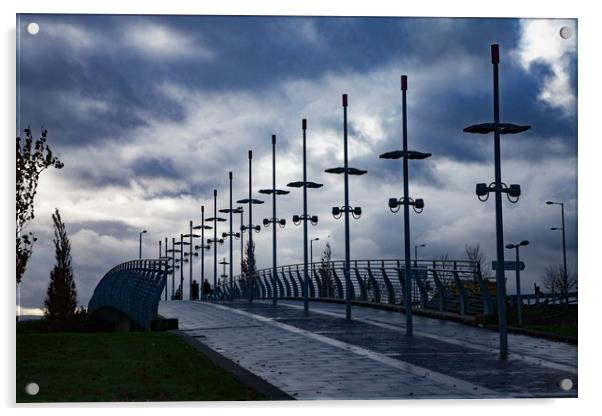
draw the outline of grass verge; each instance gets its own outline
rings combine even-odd
[[[35,333],[31,331],[18,331],[16,338],[17,361],[16,366],[16,403],[45,402],[99,402],[122,401],[184,401],[261,400],[262,396],[238,382],[231,374],[217,367],[174,334],[150,332],[108,333]],[[31,382],[37,383],[40,388],[38,395],[30,396],[25,391],[25,386]]]

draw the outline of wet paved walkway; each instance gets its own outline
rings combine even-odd
[[[344,320],[344,305],[311,301],[309,314],[304,314],[301,301],[280,301],[276,308],[266,301],[256,301],[251,304],[244,301],[212,303],[169,301],[160,303],[159,313],[166,317],[177,317],[180,322],[180,329],[294,397],[301,399],[358,399],[536,397],[577,397],[577,346],[509,333],[510,354],[507,360],[499,359],[496,351],[498,339],[495,331],[419,316],[414,317],[414,335],[408,338],[404,331],[404,317],[400,313],[364,307],[353,306],[353,321]],[[575,386],[568,392],[562,390],[558,384],[565,378],[571,379]]]

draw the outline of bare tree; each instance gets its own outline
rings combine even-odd
[[[42,172],[49,167],[62,168],[63,164],[52,152],[46,143],[48,130],[42,129],[40,138],[34,139],[30,128],[24,129],[25,137],[23,141],[20,136],[16,138],[16,283],[19,284],[26,269],[27,263],[32,253],[33,244],[36,240],[32,232],[25,233],[26,225],[34,219],[34,199],[37,192],[39,177]]]
[[[484,254],[480,248],[480,243],[475,245],[465,245],[465,252],[467,260],[475,262],[475,266],[473,271],[476,275],[480,270],[482,276],[489,276],[489,268],[487,264],[487,260]]]
[[[439,256],[437,260],[440,270],[438,270],[438,276],[445,286],[453,286],[453,274],[450,269],[453,269],[453,261],[449,259],[449,253],[444,254]]]
[[[564,266],[562,264],[547,266],[541,278],[543,287],[553,294],[560,294],[564,293],[565,286],[564,273]],[[578,286],[578,277],[576,273],[571,273],[567,271],[567,279],[566,292],[576,291]]]

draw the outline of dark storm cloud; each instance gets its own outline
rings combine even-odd
[[[74,234],[82,230],[90,230],[100,235],[109,235],[119,239],[127,237],[131,237],[132,233],[140,231],[138,229],[120,220],[102,220],[98,221],[75,221],[70,223],[68,227],[69,234]]]
[[[508,181],[523,181],[524,196],[518,211],[508,207],[507,236],[533,240],[534,271],[559,253],[558,240],[547,228],[559,217],[538,201],[547,197],[568,200],[567,228],[576,229],[576,173],[563,170],[576,156],[576,117],[538,97],[553,71],[547,61],[535,62],[527,71],[511,53],[519,47],[522,23],[513,19],[343,18],[200,16],[117,16],[47,15],[31,17],[40,23],[40,34],[34,37],[22,32],[19,51],[19,124],[48,127],[54,151],[65,159],[61,190],[69,194],[47,204],[71,207],[70,234],[74,235],[77,271],[85,282],[80,291],[85,302],[94,282],[111,266],[137,254],[137,230],[147,226],[153,235],[143,242],[144,251],[154,248],[158,239],[181,232],[198,213],[201,202],[212,211],[212,190],[218,188],[218,208],[227,205],[227,171],[235,171],[234,200],[246,196],[247,149],[253,149],[256,187],[269,186],[270,134],[278,134],[279,182],[298,170],[302,116],[310,119],[310,142],[320,144],[321,152],[310,153],[310,178],[326,184],[323,190],[312,195],[312,206],[322,220],[316,232],[330,233],[336,257],[341,257],[342,226],[330,217],[329,207],[340,203],[339,182],[325,176],[323,170],[340,164],[342,121],[340,94],[350,92],[351,165],[370,171],[366,177],[353,182],[353,203],[364,207],[365,216],[353,225],[354,257],[398,257],[402,247],[400,216],[388,212],[386,198],[401,195],[401,161],[382,161],[377,155],[401,147],[399,74],[409,75],[408,108],[409,148],[434,154],[428,161],[411,163],[412,197],[426,197],[426,213],[411,217],[416,240],[429,239],[424,256],[463,256],[464,244],[481,243],[491,253],[493,222],[473,194],[475,181],[488,181],[492,175],[492,137],[464,134],[463,127],[492,120],[490,44],[498,41],[502,47],[501,82],[502,120],[533,125],[528,133],[503,138],[503,160],[517,162],[503,171]],[[282,261],[298,261],[298,232],[287,229],[281,233]],[[53,260],[36,252],[28,274],[46,276]],[[278,205],[287,214],[298,211],[298,194]],[[261,248],[270,238],[262,232],[257,238],[259,259],[267,264],[269,257]],[[39,306],[40,284],[23,298],[32,306]],[[569,57],[570,86],[576,87],[576,55]],[[576,249],[576,234],[571,233],[567,244],[573,253]],[[257,215],[269,215],[269,203],[257,209]],[[545,182],[549,162],[550,183]]]
[[[152,157],[144,157],[134,160],[130,165],[133,172],[136,176],[151,177],[163,177],[175,179],[179,179],[181,175],[176,169],[172,160],[166,158]]]

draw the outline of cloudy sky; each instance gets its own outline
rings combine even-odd
[[[543,204],[548,198],[565,202],[569,269],[575,270],[577,259],[577,22],[560,20],[159,16],[20,15],[18,30],[18,68],[17,127],[48,128],[50,145],[66,167],[43,173],[36,201],[36,218],[29,228],[39,237],[22,284],[22,302],[27,312],[41,306],[53,260],[51,212],[59,207],[70,237],[80,304],[86,304],[96,284],[110,267],[138,256],[138,230],[148,229],[143,241],[143,256],[158,256],[158,241],[187,232],[189,219],[199,222],[201,204],[212,214],[214,188],[218,190],[218,209],[227,207],[228,170],[234,172],[234,200],[247,196],[247,150],[254,150],[254,190],[271,186],[271,134],[278,135],[278,186],[301,179],[301,118],[308,118],[308,178],[325,186],[309,192],[309,212],[320,217],[319,225],[310,229],[310,237],[320,237],[313,250],[318,253],[329,240],[336,260],[343,257],[343,222],[332,219],[330,208],[343,202],[342,178],[322,172],[342,163],[342,92],[349,95],[350,165],[370,171],[366,176],[351,178],[351,205],[362,207],[364,216],[351,224],[352,258],[402,258],[402,215],[389,213],[387,199],[402,194],[400,161],[381,161],[377,155],[401,147],[399,75],[409,75],[408,114],[410,148],[434,154],[429,160],[410,164],[411,196],[425,198],[425,212],[411,215],[412,244],[426,243],[420,257],[437,258],[444,254],[463,260],[465,245],[481,244],[489,263],[495,254],[494,198],[483,204],[474,196],[474,184],[493,181],[493,137],[463,134],[464,126],[492,120],[490,43],[501,44],[501,121],[533,125],[526,134],[502,137],[503,181],[522,184],[523,195],[518,205],[504,201],[505,242],[532,241],[524,250],[523,292],[531,293],[546,266],[562,262],[561,234],[548,229],[560,225],[560,208]],[[279,198],[279,215],[289,220],[286,229],[279,229],[279,264],[302,262],[302,228],[291,225],[290,216],[301,212],[301,191]],[[256,234],[258,267],[271,266],[271,230]],[[269,201],[255,210],[257,223],[272,212]],[[37,21],[41,30],[34,36],[27,34],[26,23]],[[563,25],[576,32],[568,41],[558,35]],[[508,291],[514,293],[514,279],[509,274]],[[212,277],[212,261],[207,261],[206,273]],[[241,258],[235,242],[235,264]],[[219,248],[219,257],[227,255],[226,247]]]

